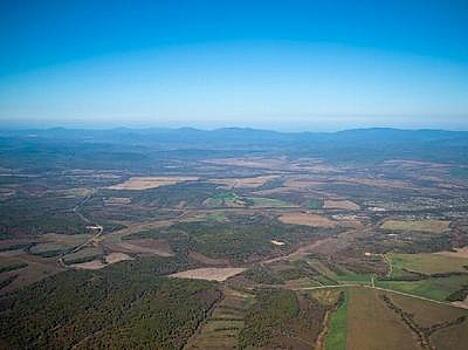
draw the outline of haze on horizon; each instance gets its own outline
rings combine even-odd
[[[434,128],[468,130],[468,1],[442,1],[272,1],[116,1],[42,2],[5,0],[0,5],[0,127],[18,127],[76,126],[103,127],[191,126],[205,128],[243,126],[292,131],[307,130],[332,130],[361,127],[385,126],[407,128]]]

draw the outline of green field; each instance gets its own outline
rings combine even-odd
[[[325,350],[346,350],[347,324],[348,292],[343,292],[343,299],[341,304],[335,312],[331,316],[330,320],[329,331],[326,337],[325,342]]]
[[[277,199],[258,197],[249,197],[248,200],[250,205],[251,202],[251,206],[259,208],[264,207],[287,207],[292,206],[291,204],[281,200]]]
[[[406,269],[420,273],[429,274],[455,272],[468,272],[468,271],[464,266],[468,266],[468,259],[459,257],[446,256],[438,254],[428,253],[420,253],[416,254],[389,254],[388,256],[394,270],[393,272],[397,277],[399,273],[404,273],[403,269]]]
[[[437,278],[433,277],[426,279],[415,281],[376,281],[376,286],[388,289],[390,289],[420,296],[436,300],[443,301],[451,294],[462,288],[466,284],[468,279],[466,275],[455,275],[453,276]]]

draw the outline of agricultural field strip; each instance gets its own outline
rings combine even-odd
[[[339,288],[360,287],[369,288],[379,290],[386,292],[397,294],[418,299],[430,302],[437,304],[455,308],[464,309],[464,307],[455,305],[454,304],[431,299],[416,295],[402,292],[390,289],[378,287],[374,287],[367,285],[361,285],[357,286],[356,284],[343,284],[339,285],[331,285],[312,287],[303,287],[291,288],[294,290],[316,290],[332,288]]]

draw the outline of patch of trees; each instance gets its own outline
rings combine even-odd
[[[206,316],[214,303],[220,299],[221,295],[215,284],[207,281],[174,279],[157,276],[159,272],[170,270],[159,266],[160,260],[150,259],[140,259],[127,263],[114,265],[99,271],[69,271],[47,278],[2,299],[2,305],[0,317],[0,338],[11,348],[63,349],[75,346],[79,348],[142,348],[179,349],[193,333]]]
[[[198,222],[182,222],[165,229],[144,231],[128,236],[128,239],[144,238],[167,239],[172,249],[181,254],[190,250],[196,251],[213,258],[227,258],[235,263],[242,263],[260,260],[267,257],[283,255],[291,252],[296,244],[302,241],[330,234],[330,230],[318,229],[302,226],[283,224],[275,220],[259,215],[251,216],[231,217],[229,222],[202,221]],[[286,242],[286,246],[275,246],[270,242],[274,239]]]
[[[292,348],[288,340],[299,338],[308,342],[313,342],[319,334],[322,326],[322,322],[326,309],[314,299],[306,295],[300,295],[288,290],[262,290],[257,293],[256,303],[247,314],[244,320],[245,325],[240,334],[239,344],[241,349],[262,347],[273,348]]]

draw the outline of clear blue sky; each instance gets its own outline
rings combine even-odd
[[[382,126],[468,129],[468,0],[414,1],[273,1],[203,1],[120,1],[22,1],[2,0],[0,4],[0,125],[12,126],[195,126],[208,128],[234,125],[291,130],[322,130],[369,126]]]

